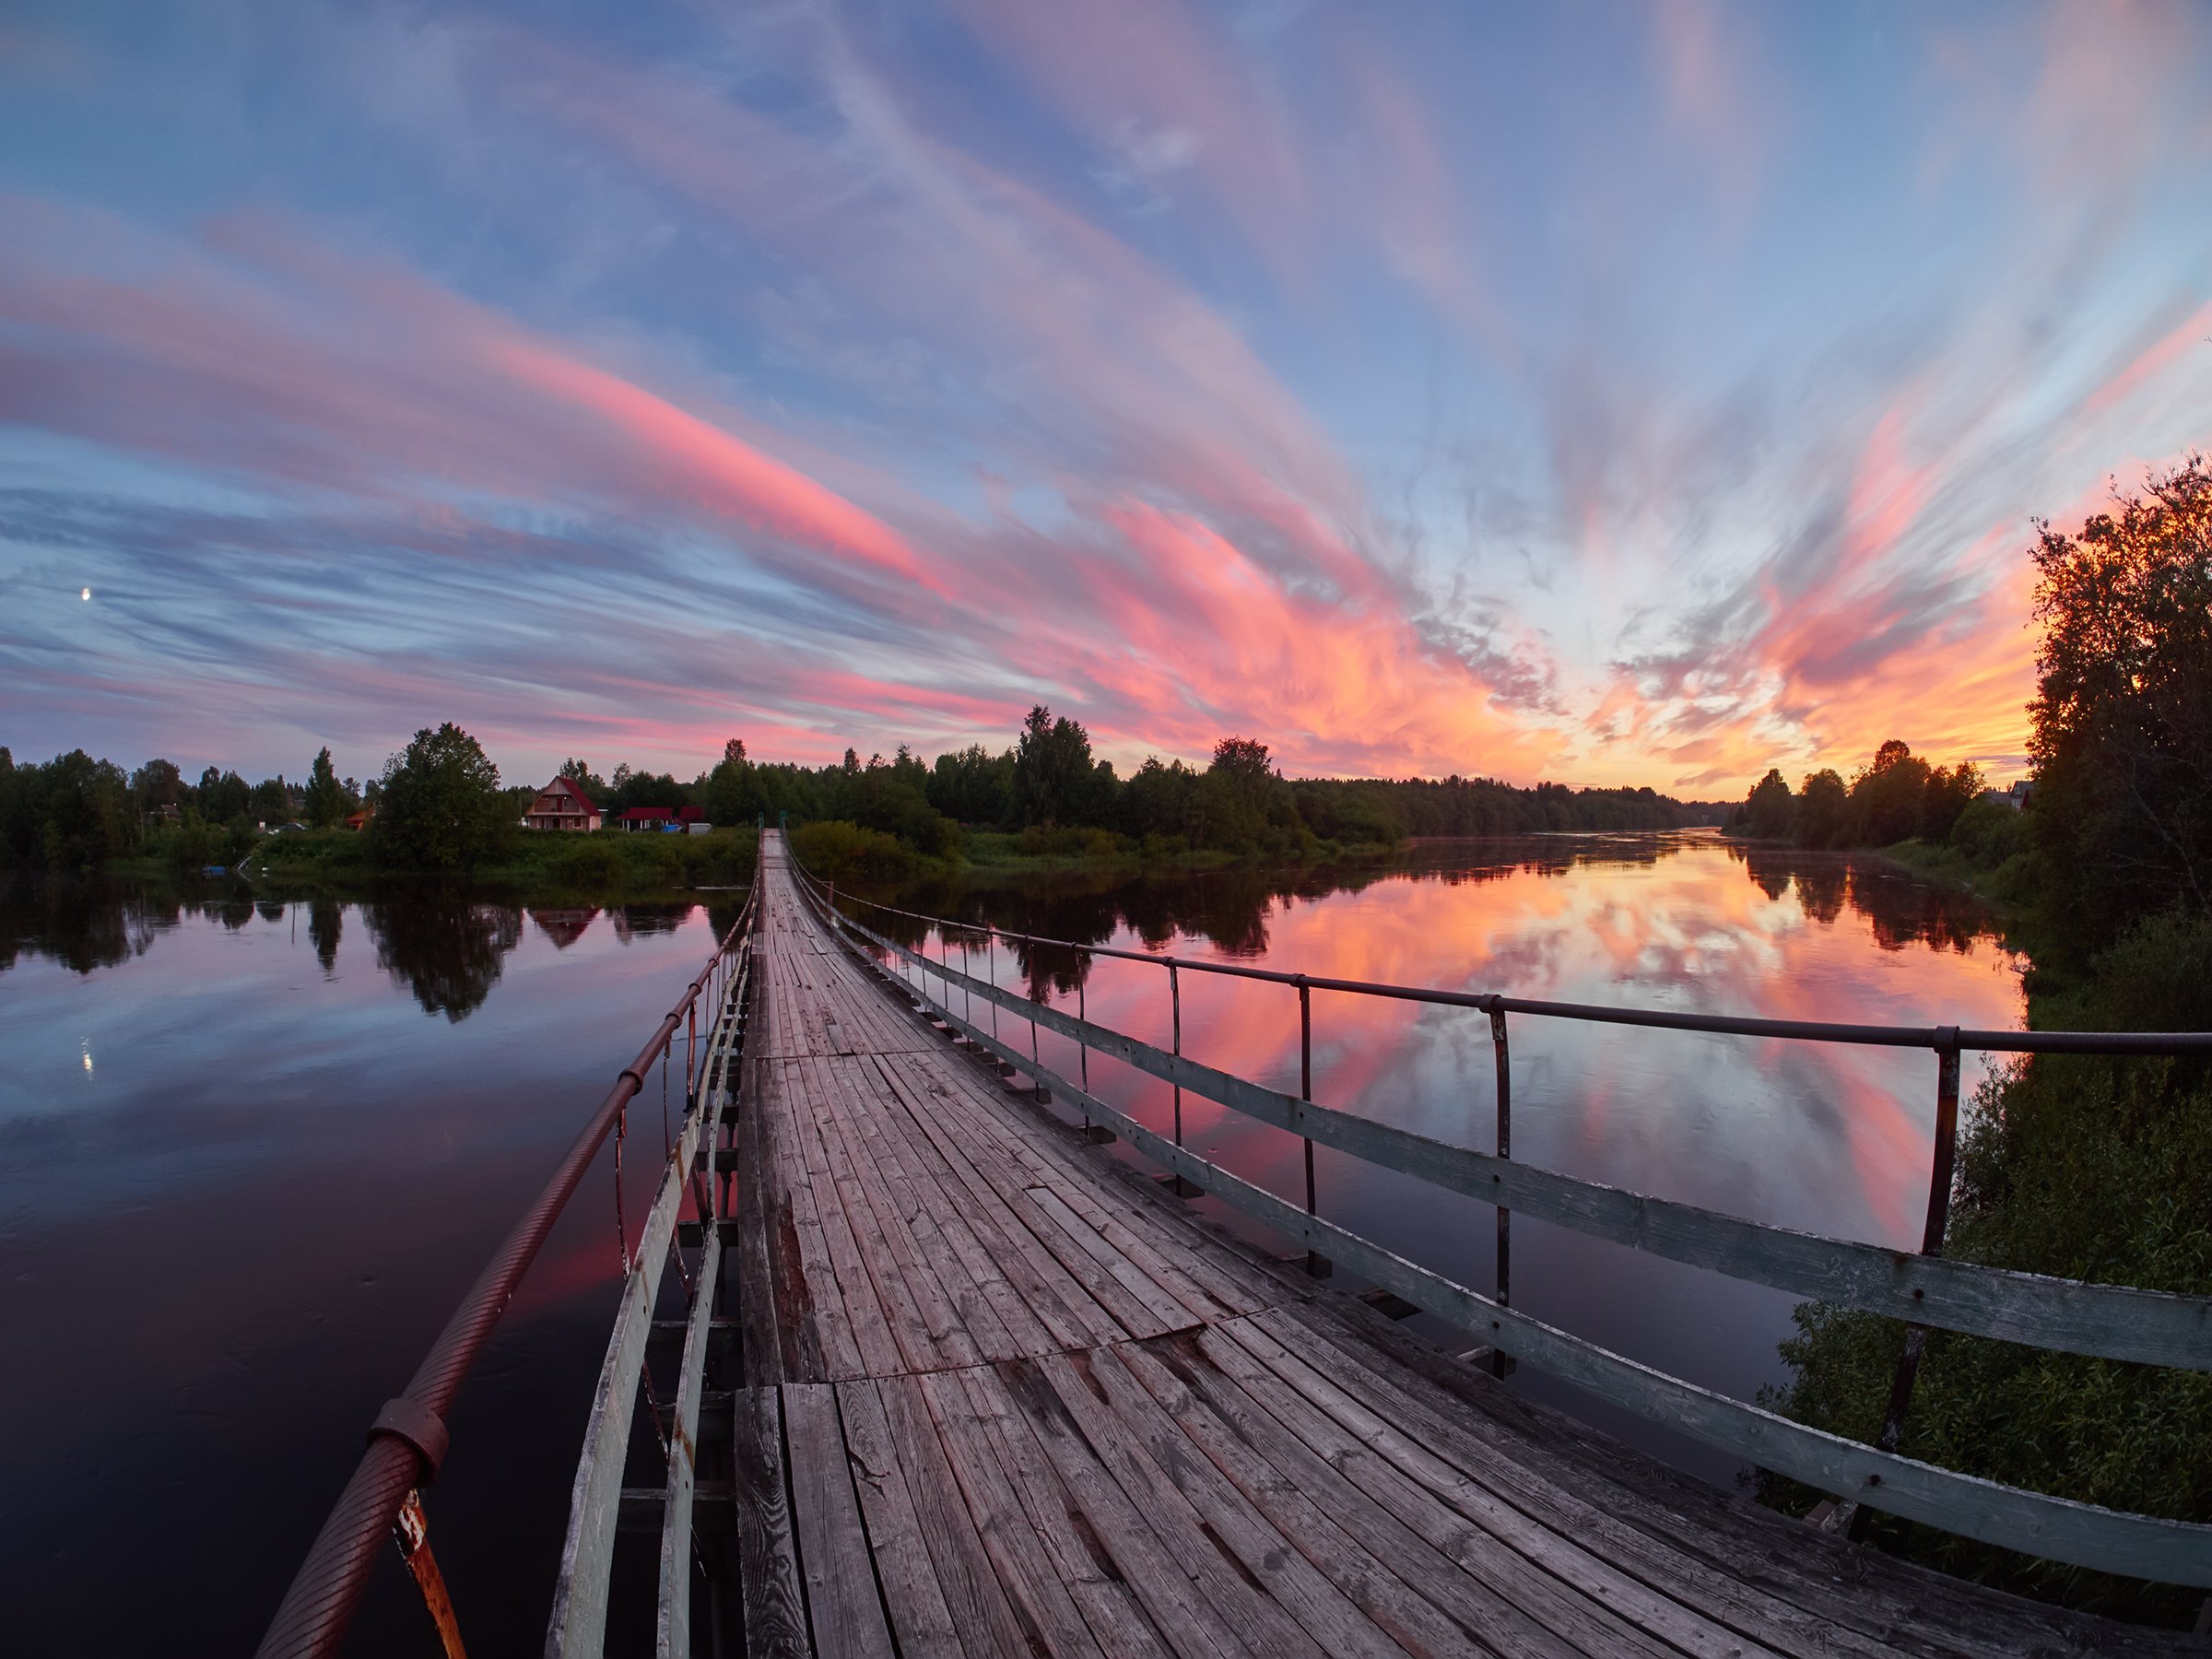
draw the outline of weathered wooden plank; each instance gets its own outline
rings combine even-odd
[[[1098,1476],[1095,1465],[1058,1470],[1016,1409],[994,1369],[975,1368],[944,1376],[965,1394],[969,1430],[991,1446],[1039,1544],[1100,1648],[1109,1654],[1189,1654],[1194,1659],[1228,1659],[1242,1651],[1216,1633],[1194,1628],[1182,1583],[1162,1560],[1146,1560],[1138,1569],[1146,1582],[1139,1584],[1116,1559],[1109,1540],[1124,1516],[1099,1512],[1096,1490],[1085,1477]],[[1164,1604],[1175,1611],[1164,1623],[1156,1609]]]
[[[1026,1189],[1026,1194],[1076,1246],[1092,1258],[1141,1304],[1164,1331],[1197,1323],[1206,1316],[1186,1307],[1100,1231],[1077,1215],[1054,1185],[1036,1184]]]
[[[1926,1324],[2039,1347],[2149,1364],[2212,1371],[2212,1299],[2053,1278],[1794,1231],[1547,1171],[1299,1100],[954,972],[954,982],[1134,1067],[1256,1119],[1377,1165],[1611,1241],[1797,1294]],[[1065,1098],[1076,1098],[1064,1078],[1040,1072],[1041,1080]],[[1027,1057],[985,1038],[983,1046],[1032,1068]]]
[[[1391,1360],[1350,1327],[1304,1307],[1283,1317],[1316,1339],[1298,1347],[1299,1357],[1474,1479],[1563,1536],[1572,1538],[1662,1594],[1670,1594],[1779,1652],[1832,1659],[1876,1659],[1897,1649],[1806,1610],[1786,1596],[1753,1585],[1682,1546],[1673,1534],[1693,1530],[1688,1520],[1672,1519],[1648,1531],[1619,1517],[1617,1489],[1584,1474],[1573,1479],[1532,1452],[1524,1436],[1501,1434],[1488,1421],[1500,1404],[1486,1396],[1479,1410],[1465,1398],[1441,1392],[1431,1379]],[[1252,1322],[1278,1335],[1274,1310]],[[1587,1496],[1600,1493],[1612,1501],[1607,1508]],[[1440,1367],[1454,1364],[1436,1353]]]
[[[809,1618],[818,1647],[825,1653],[867,1659],[891,1659],[897,1650],[886,1624],[867,1535],[863,1526],[834,1389],[830,1384],[786,1382],[781,1389],[790,1463],[794,1516]]]
[[[753,1655],[810,1655],[813,1652],[799,1577],[797,1548],[786,1491],[781,1405],[778,1388],[772,1386],[734,1390],[732,1442],[739,1581],[747,1653]]]
[[[884,1134],[880,1121],[886,1107],[878,1092],[879,1074],[873,1065],[847,1060],[839,1064],[840,1113],[856,1167],[865,1167],[875,1182],[877,1193],[889,1203],[899,1224],[912,1238],[911,1258],[928,1277],[941,1301],[981,1359],[1004,1359],[1021,1351],[986,1293],[969,1271],[966,1259],[944,1234],[927,1200]]]
[[[1041,1537],[1010,1482],[1004,1449],[977,1416],[958,1373],[939,1372],[914,1379],[1003,1589],[1034,1634],[1041,1651],[1058,1653],[1099,1654],[1100,1647],[1046,1550]]]
[[[770,1386],[782,1379],[768,1232],[771,1212],[767,1127],[783,1095],[785,1063],[747,1055],[746,1064],[752,1072],[752,1085],[740,1101],[734,1136],[739,1163],[734,1196],[736,1250],[737,1323],[744,1381],[750,1386]],[[774,1008],[777,999],[771,983],[768,1006]]]
[[[1502,1538],[1480,1526],[1394,1467],[1376,1448],[1314,1405],[1217,1328],[1194,1336],[1199,1350],[1278,1422],[1448,1560],[1488,1584],[1515,1608],[1582,1652],[1643,1655],[1643,1659],[1665,1659],[1667,1644],[1638,1628],[1583,1588],[1559,1579],[1538,1554],[1543,1544],[1525,1524],[1518,1535]]]
[[[978,1139],[967,1114],[972,1106],[949,1074],[953,1062],[934,1058],[926,1062],[924,1091],[938,1109],[928,1112],[910,1111],[910,1120],[930,1135],[971,1200],[971,1214],[989,1215],[1015,1257],[1029,1265],[1030,1280],[1053,1288],[1058,1302],[1080,1325],[1082,1334],[1071,1338],[1077,1343],[1123,1339],[1130,1333],[1121,1315],[1132,1309],[1130,1298],[1109,1283],[1103,1295],[1099,1286],[1106,1277],[1089,1258],[1063,1240],[1058,1229],[1037,1214],[1022,1194],[1026,1183],[1019,1165],[1003,1158],[996,1147]],[[1053,1304],[1030,1299],[1041,1320],[1058,1330]]]
[[[1485,1647],[1500,1654],[1562,1659],[1577,1651],[1501,1595],[1497,1588],[1441,1552],[1285,1426],[1208,1358],[1188,1334],[1135,1347],[1168,1371],[1249,1447],[1254,1458],[1308,1498],[1396,1577],[1442,1611]]]
[[[866,1134],[875,1158],[898,1178],[900,1197],[913,1201],[913,1218],[928,1255],[931,1240],[950,1263],[935,1256],[941,1277],[958,1269],[956,1305],[986,1359],[1011,1359],[1012,1354],[1037,1354],[1053,1344],[1043,1324],[1024,1300],[947,1189],[940,1155],[915,1133],[904,1100],[880,1057],[869,1057],[864,1073],[870,1115]]]
[[[925,1370],[979,1363],[981,1357],[938,1280],[918,1251],[912,1230],[875,1169],[861,1159],[841,1112],[824,1098],[838,1088],[828,1061],[812,1065],[822,1138],[863,1244],[864,1255],[893,1322],[893,1331],[910,1369]]]
[[[1296,1557],[1267,1559],[1266,1583],[1292,1606],[1304,1605],[1281,1587],[1299,1561],[1358,1608],[1383,1635],[1416,1655],[1453,1655],[1487,1651],[1465,1628],[1420,1594],[1326,1513],[1295,1481],[1268,1463],[1143,1346],[1132,1344],[1093,1353],[1095,1371],[1125,1418],[1142,1422],[1129,1390],[1139,1390],[1168,1428],[1140,1428],[1155,1449],[1153,1455],[1197,1506],[1209,1487],[1194,1468],[1201,1461],[1270,1529],[1292,1546]],[[1245,1536],[1225,1504],[1205,1508],[1210,1519],[1226,1535]],[[1360,1644],[1341,1635],[1329,1639],[1348,1652],[1359,1652]],[[1177,1439],[1200,1455],[1186,1462],[1176,1453]],[[1308,1629],[1319,1631],[1319,1620],[1300,1615]]]
[[[1460,1406],[1455,1420],[1488,1449],[1491,1467],[1525,1467],[1560,1491],[1585,1493],[1617,1521],[1782,1605],[1799,1606],[1841,1630],[1861,1632],[1896,1653],[1994,1659],[2037,1650],[2171,1653],[2161,1635],[2081,1617],[1892,1559],[1688,1478],[1557,1411],[1518,1397],[1409,1333],[1366,1314],[1355,1303],[1321,1300],[1288,1311],[1321,1332],[1339,1334],[1347,1351],[1386,1366],[1400,1386],[1425,1388]]]
[[[880,1399],[872,1381],[838,1384],[837,1401],[859,1501],[893,1633],[902,1659],[947,1659],[962,1652],[958,1630],[924,1539],[922,1522],[895,1447]]]
[[[793,1218],[825,1377],[830,1380],[851,1379],[865,1373],[827,1232],[806,1150],[811,1129],[806,1125],[796,1125],[780,1139],[782,1152],[777,1178],[782,1182]]]
[[[1020,1184],[1041,1184],[1051,1188],[1085,1225],[1181,1303],[1188,1318],[1208,1319],[1247,1311],[1276,1300],[1276,1285],[1256,1292],[1208,1258],[1189,1248],[1194,1237],[1178,1212],[1159,1203],[1156,1193],[1137,1193],[1134,1184],[1124,1190],[1124,1206],[1108,1203],[1109,1190],[1098,1184],[1099,1165],[1075,1161],[1084,1147],[1069,1142],[1064,1126],[1023,1120],[1023,1114],[1009,1112],[1001,1091],[971,1086],[965,1089],[966,1122],[974,1139],[989,1139],[1030,1177]],[[1116,1209],[1142,1220],[1135,1227],[1123,1223]]]
[[[916,1380],[899,1377],[864,1385],[875,1388],[935,1570],[937,1583],[969,1653],[1012,1658],[1048,1651],[1041,1629],[1008,1598],[984,1545]]]
[[[909,1180],[909,1189],[925,1210],[935,1234],[956,1256],[976,1291],[989,1302],[1010,1353],[1040,1353],[1058,1346],[1040,1318],[1011,1282],[1006,1270],[980,1238],[969,1217],[951,1199],[940,1157],[933,1147],[918,1139],[902,1096],[879,1058],[871,1066],[879,1111],[877,1127],[882,1147],[897,1157]]]
[[[927,1083],[901,1077],[888,1067],[883,1071],[906,1112],[911,1144],[927,1148],[935,1160],[936,1181],[948,1205],[956,1208],[1053,1345],[1081,1346],[1121,1334],[1109,1316],[1093,1305],[1083,1289],[1011,1214],[998,1190],[976,1170],[933,1113],[920,1102],[928,1087],[945,1088],[934,1078]]]
[[[1258,1653],[1388,1651],[1372,1626],[1345,1604],[1351,1622],[1314,1631],[1279,1601],[1261,1572],[1283,1583],[1269,1562],[1289,1553],[1281,1540],[1263,1526],[1249,1558],[1196,1509],[1114,1408],[1092,1366],[1110,1364],[1111,1348],[1048,1358],[1026,1367],[1001,1368],[1009,1392],[1029,1414],[1036,1438],[1069,1467],[1096,1465],[1095,1480],[1111,1480],[1118,1489],[1103,1501],[1086,1500],[1088,1512],[1099,1513],[1115,1498],[1126,1507],[1127,1524],[1156,1535],[1151,1552],[1169,1574],[1185,1573],[1217,1620],[1245,1648]]]
[[[1305,1362],[1304,1348],[1321,1346],[1293,1324],[1289,1330],[1305,1338],[1294,1350],[1256,1322],[1240,1319],[1218,1328],[1256,1360],[1394,1468],[1563,1584],[1684,1653],[1726,1659],[1772,1653],[1769,1646],[1662,1594],[1513,1506],[1423,1446]]]
[[[859,1375],[887,1375],[902,1369],[903,1362],[846,1208],[848,1201],[834,1175],[816,1124],[803,1120],[793,1124],[793,1139],[800,1155],[834,1277],[834,1284],[821,1287],[825,1300],[835,1300],[842,1311],[842,1324],[851,1339]]]

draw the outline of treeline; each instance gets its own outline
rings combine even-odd
[[[1785,840],[1811,848],[1876,848],[1912,840],[1941,845],[1951,841],[1963,822],[1975,843],[1989,833],[1996,814],[2010,821],[2011,807],[1982,800],[1983,778],[1971,760],[1951,767],[1931,766],[1900,740],[1891,739],[1846,784],[1838,771],[1828,768],[1807,775],[1794,794],[1779,769],[1770,770],[1728,818],[1727,828],[1761,840]]]
[[[814,768],[750,759],[742,739],[731,738],[716,764],[689,781],[620,765],[606,778],[580,758],[560,767],[611,823],[629,807],[697,807],[711,824],[843,822],[893,839],[911,853],[947,861],[959,856],[966,830],[1019,833],[1023,851],[1044,853],[1204,852],[1293,857],[1346,845],[1395,846],[1409,838],[1666,830],[1718,822],[1724,808],[1634,789],[1522,788],[1487,778],[1286,781],[1262,741],[1225,736],[1203,768],[1151,758],[1125,779],[1095,754],[1084,725],[1037,705],[1010,747],[994,752],[979,744],[924,761],[910,749]],[[159,759],[131,772],[78,750],[41,766],[18,766],[0,748],[0,857],[14,865],[73,870],[149,853],[182,867],[232,863],[269,827],[330,828],[369,807],[369,847],[394,867],[466,868],[507,851],[537,785],[507,785],[474,737],[452,724],[422,731],[366,785],[335,776],[327,747],[315,756],[304,785],[277,777],[255,784],[211,766],[194,785],[175,763]]]
[[[304,784],[289,782],[281,775],[252,784],[235,771],[209,766],[192,782],[175,762],[158,758],[131,771],[77,749],[42,764],[17,762],[8,747],[0,747],[0,866],[80,870],[139,853],[154,843],[184,848],[194,863],[220,863],[245,850],[266,825],[295,821],[324,827],[338,824],[378,789],[336,778],[327,747],[315,757]]]
[[[903,747],[888,760],[848,750],[841,763],[818,769],[751,762],[735,739],[717,766],[687,793],[666,778],[655,781],[653,805],[697,805],[713,820],[841,820],[896,838],[922,853],[943,856],[959,850],[962,828],[1021,832],[1028,846],[1040,852],[1100,850],[1116,835],[1155,854],[1191,851],[1297,855],[1326,843],[1394,845],[1417,836],[1487,836],[1559,831],[1663,830],[1718,822],[1724,808],[1683,802],[1643,789],[1576,789],[1546,782],[1525,789],[1488,779],[1401,780],[1285,780],[1263,741],[1224,736],[1204,768],[1150,758],[1125,779],[1095,753],[1082,724],[1034,706],[1013,745],[995,753],[978,744],[924,761]],[[591,786],[589,770],[573,774]]]

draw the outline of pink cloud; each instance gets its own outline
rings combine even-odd
[[[1491,690],[1456,659],[1430,650],[1395,609],[1305,598],[1287,590],[1233,542],[1191,515],[1124,500],[1097,510],[1127,559],[1094,560],[1085,567],[1081,611],[1030,645],[1025,662],[1040,673],[1057,661],[1064,676],[1095,687],[1120,713],[1108,726],[1185,755],[1203,755],[1227,731],[1265,734],[1286,765],[1300,770],[1487,771],[1533,777],[1561,745],[1550,733],[1528,730],[1494,710]]]
[[[2122,406],[2194,356],[2200,365],[2212,365],[2212,302],[2206,303],[2188,319],[2143,351],[2123,370],[2092,393],[2085,406],[2090,414],[2101,414]]]
[[[494,369],[604,420],[627,437],[646,456],[665,484],[712,511],[825,550],[851,555],[866,564],[943,594],[950,590],[924,570],[916,551],[896,531],[794,469],[627,380],[543,346],[501,339],[486,343],[481,355]]]

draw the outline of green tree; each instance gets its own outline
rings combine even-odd
[[[290,791],[283,776],[279,774],[253,787],[249,809],[265,824],[272,827],[288,820],[292,811]]]
[[[135,808],[142,818],[159,813],[164,807],[176,807],[183,805],[185,788],[180,768],[173,762],[161,758],[148,761],[131,775],[130,784]]]
[[[557,775],[569,780],[580,786],[595,805],[602,805],[609,791],[606,781],[592,771],[586,761],[578,758],[570,758],[563,762]]]
[[[1794,834],[1799,842],[1809,847],[1825,848],[1841,845],[1846,839],[1849,807],[1849,793],[1841,777],[1830,768],[1806,775],[1796,801]]]
[[[1926,762],[1913,756],[1906,743],[1893,738],[1882,744],[1872,761],[1854,775],[1850,791],[1852,837],[1855,845],[1886,846],[1915,837],[1922,830],[1931,771]]]
[[[1037,704],[1026,719],[1015,750],[1014,790],[1017,815],[1023,826],[1081,822],[1081,809],[1088,804],[1095,770],[1088,735],[1082,725],[1064,716],[1055,720],[1046,705]]]
[[[203,772],[196,789],[197,805],[202,818],[212,823],[226,823],[247,814],[252,799],[252,787],[236,771],[226,771],[210,765]]]
[[[511,825],[497,769],[474,738],[451,722],[418,731],[406,751],[390,759],[383,772],[379,812],[372,823],[377,856],[386,865],[438,872],[463,872],[502,849]]]
[[[312,766],[303,807],[307,822],[314,828],[332,828],[343,821],[348,810],[346,793],[336,777],[329,748],[325,747],[320,750]]]
[[[1759,839],[1784,839],[1790,834],[1794,821],[1794,800],[1785,780],[1778,769],[1771,769],[1748,794],[1746,802],[1746,822],[1750,834]]]
[[[1920,838],[1936,844],[1946,843],[1963,811],[1979,796],[1984,784],[1981,771],[1971,761],[1960,761],[1954,769],[1936,768],[1930,773],[1924,787]]]
[[[1218,740],[1211,762],[1201,780],[1200,798],[1206,818],[1203,838],[1213,846],[1240,849],[1256,846],[1267,830],[1279,795],[1288,798],[1272,766],[1267,745],[1257,740],[1230,736]]]
[[[2038,524],[2036,617],[2043,628],[2030,746],[2038,785],[2029,811],[2033,842],[2053,874],[2046,909],[2064,946],[2078,958],[2110,942],[2135,919],[2179,903],[2199,916],[2212,913],[2212,467],[2198,454],[2069,536]]]
[[[994,755],[977,743],[960,751],[938,755],[933,764],[925,788],[930,803],[947,817],[969,825],[1002,825],[1013,820],[1015,754],[1011,748]]]

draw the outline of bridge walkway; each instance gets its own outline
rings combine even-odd
[[[747,1652],[883,1654],[1974,1654],[2182,1651],[2165,1637],[2061,1613],[1910,1567],[1719,1492],[1523,1400],[1347,1296],[1233,1238],[1030,1101],[868,973],[803,903],[774,835],[763,837],[759,1005],[734,1142],[721,1156],[737,1188],[724,1235],[735,1275],[735,1348],[724,1380],[729,1479],[700,1484],[701,1537]],[[727,1501],[720,1529],[702,1512]]]

